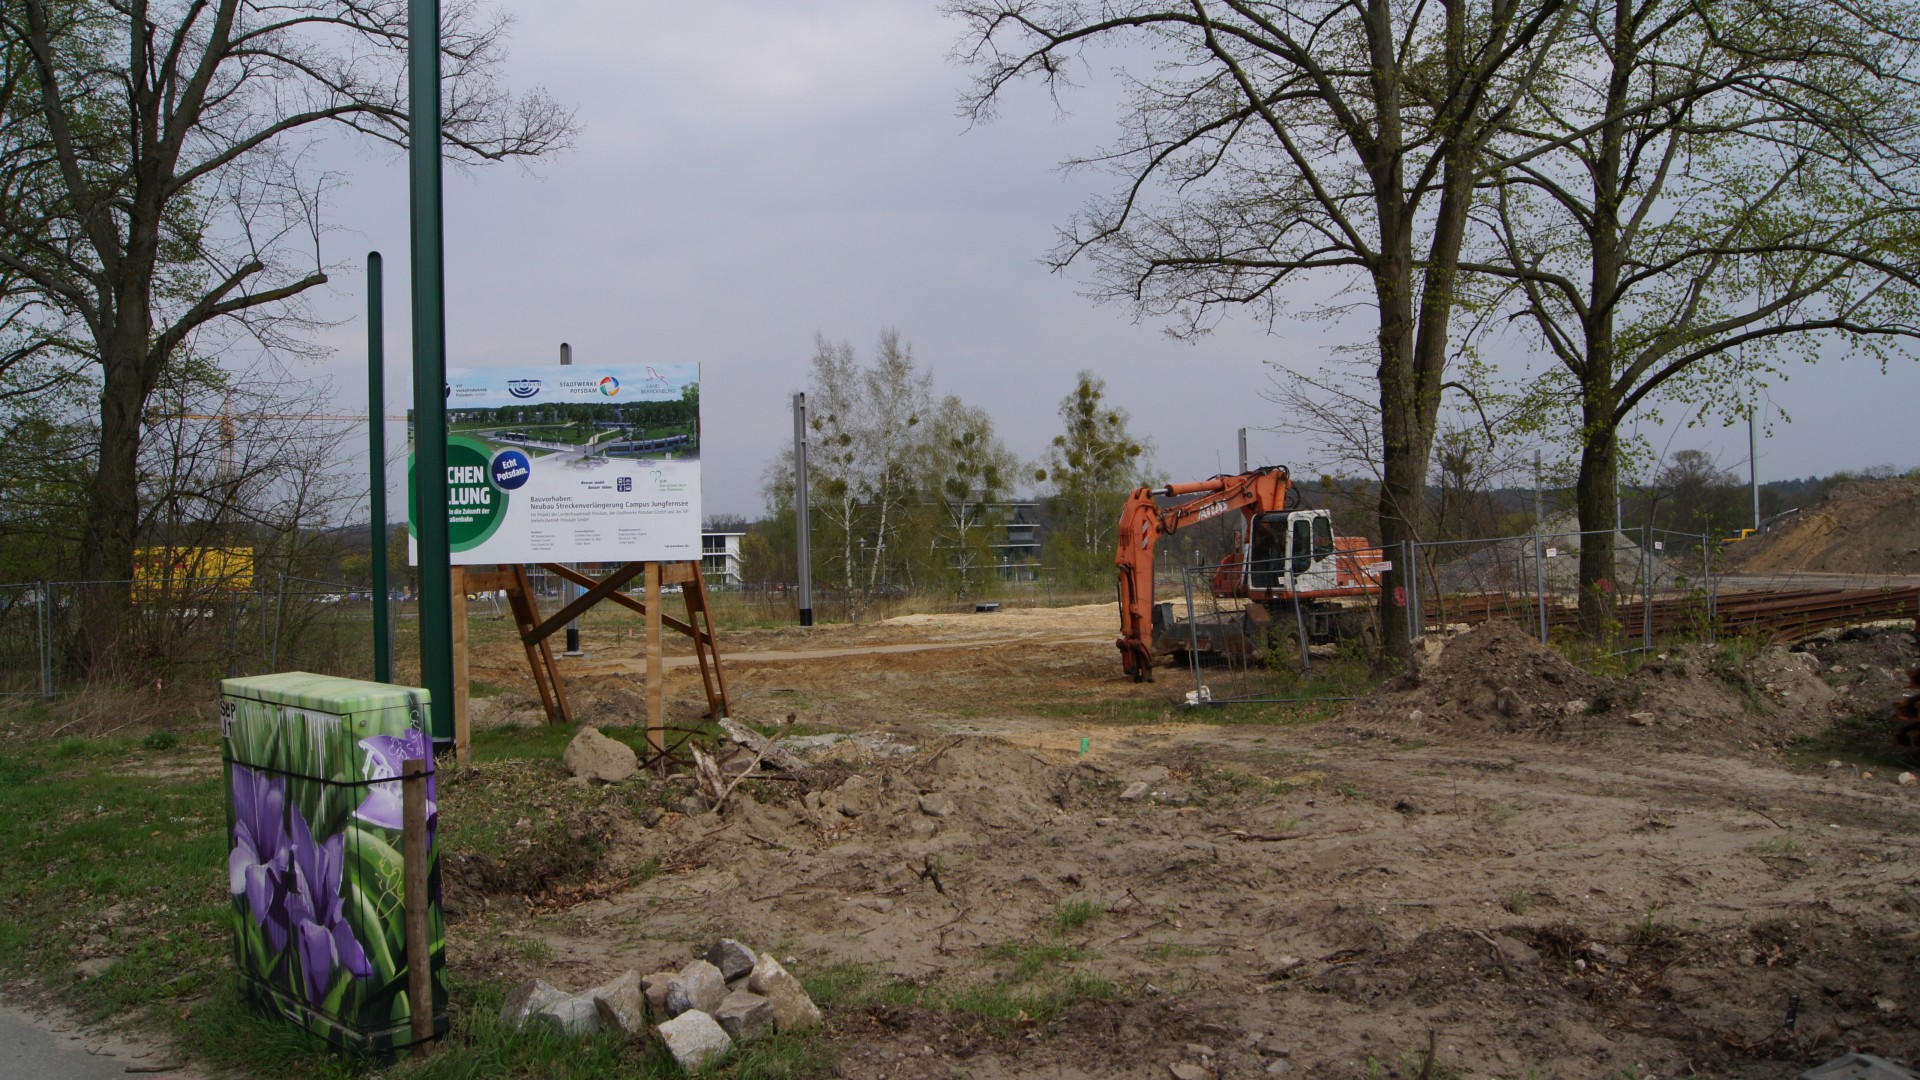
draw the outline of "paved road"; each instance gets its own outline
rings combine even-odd
[[[151,1076],[164,1080],[192,1080],[199,1075],[183,1068],[167,1068],[157,1072],[149,1071],[177,1060],[161,1047],[131,1043],[111,1033],[84,1030],[55,1016],[29,1012],[0,1000],[0,1080],[124,1080]]]

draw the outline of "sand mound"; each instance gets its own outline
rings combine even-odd
[[[1849,481],[1835,486],[1817,505],[1777,524],[1768,534],[1730,547],[1729,556],[1740,573],[1783,573],[1799,571],[1833,573],[1920,573],[1920,482],[1902,479]]]
[[[1417,710],[1422,724],[1441,731],[1554,734],[1562,730],[1568,718],[1582,716],[1610,687],[1577,667],[1512,622],[1488,622],[1448,640],[1437,657],[1427,662],[1420,674],[1391,681],[1349,708],[1347,719],[1405,724]]]

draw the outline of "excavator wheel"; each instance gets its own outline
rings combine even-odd
[[[1266,639],[1266,662],[1269,667],[1296,668],[1301,662],[1301,644],[1298,630],[1291,623],[1276,623],[1269,628]]]

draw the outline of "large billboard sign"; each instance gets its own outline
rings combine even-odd
[[[687,561],[701,558],[699,364],[449,368],[447,391],[447,513],[452,563],[459,565],[570,562]],[[417,528],[410,513],[410,554],[417,563]],[[413,507],[413,455],[409,446],[409,508]]]

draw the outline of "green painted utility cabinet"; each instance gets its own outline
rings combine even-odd
[[[402,761],[424,757],[432,769],[429,692],[421,689],[296,672],[222,680],[220,711],[229,813],[229,887],[234,913],[236,961],[248,999],[342,1048],[383,1057],[411,1044],[402,846]],[[434,780],[430,772],[427,791],[431,977],[435,1037],[447,1031],[444,946]]]

